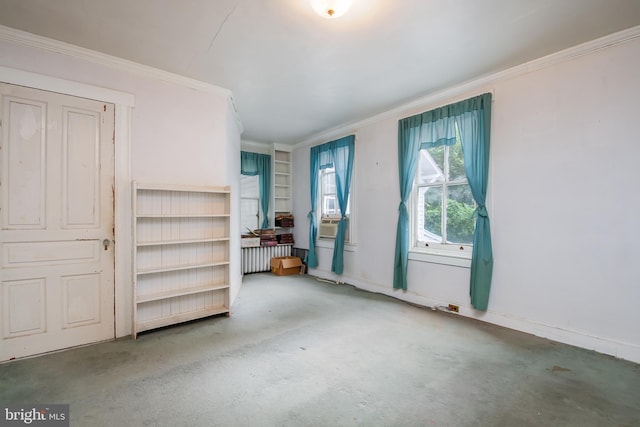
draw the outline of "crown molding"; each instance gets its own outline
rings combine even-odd
[[[241,140],[241,150],[251,152],[263,154],[271,154],[272,144],[246,140]]]
[[[239,132],[243,133],[244,129],[232,92],[228,89],[173,73],[103,53],[42,36],[37,35],[5,26],[0,25],[0,41],[5,41],[72,57],[133,74],[200,91],[226,97],[231,111],[238,127]]]
[[[137,75],[151,78],[205,92],[226,96],[232,98],[232,92],[228,89],[159,69],[96,51],[12,28],[0,24],[0,40],[48,51],[69,56]]]
[[[11,84],[72,95],[78,97],[103,101],[125,106],[135,107],[135,96],[129,93],[68,80],[44,75],[16,69],[0,65],[0,81]]]
[[[287,144],[277,143],[274,142],[272,145],[275,150],[291,152],[292,150],[292,146]]]
[[[293,145],[293,149],[301,148],[318,142],[334,139],[336,135],[355,133],[358,129],[382,120],[393,118],[400,119],[423,111],[431,106],[444,102],[455,102],[455,98],[484,88],[483,92],[493,92],[488,88],[492,84],[546,68],[640,38],[640,25],[587,42],[583,43],[502,71],[459,84],[430,94],[419,98],[392,109],[365,119],[343,124],[313,135],[300,142]]]

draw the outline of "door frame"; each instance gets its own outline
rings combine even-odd
[[[114,250],[115,265],[114,270],[115,338],[131,335],[132,315],[132,292],[131,285],[132,265],[131,261],[132,247],[131,231],[132,227],[131,211],[132,207],[131,192],[131,133],[132,111],[135,105],[135,96],[128,93],[58,78],[6,67],[0,65],[0,82],[23,86],[115,104],[114,151],[114,237],[115,241]]]

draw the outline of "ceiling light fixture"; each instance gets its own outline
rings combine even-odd
[[[347,12],[351,5],[351,0],[310,0],[311,5],[315,12],[319,15],[325,18],[329,19],[333,19],[337,18],[341,16]]]

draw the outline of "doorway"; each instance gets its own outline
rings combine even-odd
[[[114,105],[102,102],[8,84],[0,84],[0,160],[2,167],[0,186],[1,219],[0,242],[2,256],[0,305],[1,361],[114,338],[114,178]]]

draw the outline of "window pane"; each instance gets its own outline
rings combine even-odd
[[[424,150],[420,150],[417,178],[418,184],[425,184],[444,181],[444,146],[433,148]]]
[[[442,202],[443,192],[442,187],[425,187],[419,189],[419,204],[422,208],[419,213],[420,222],[418,229],[419,234],[418,239],[421,241],[435,242],[442,243]]]
[[[253,176],[241,175],[240,182],[240,191],[241,197],[248,198],[259,198],[259,178],[257,175]]]
[[[447,226],[446,228],[447,242],[459,244],[472,244],[473,240],[475,221],[473,214],[475,206],[469,185],[466,184],[462,185],[448,186],[447,211]]]
[[[260,226],[259,219],[260,219],[259,208],[259,189],[258,185],[259,181],[259,176],[251,176],[241,175],[240,186],[240,191],[241,203],[240,207],[241,223],[241,229],[244,234],[248,229],[253,230]]]
[[[337,199],[335,195],[326,195],[324,196],[323,197],[323,210],[322,214],[323,216],[330,215],[336,215],[338,212],[338,208]]]
[[[322,189],[323,193],[336,193],[335,174],[332,169],[325,169],[322,175]]]
[[[242,234],[248,231],[246,229],[253,230],[259,227],[258,220],[259,220],[259,216],[258,212],[259,208],[259,203],[257,199],[241,199],[241,224]]]
[[[466,179],[466,174],[464,168],[464,159],[462,150],[462,146],[460,142],[456,142],[456,144],[449,147],[449,180],[452,181]]]

